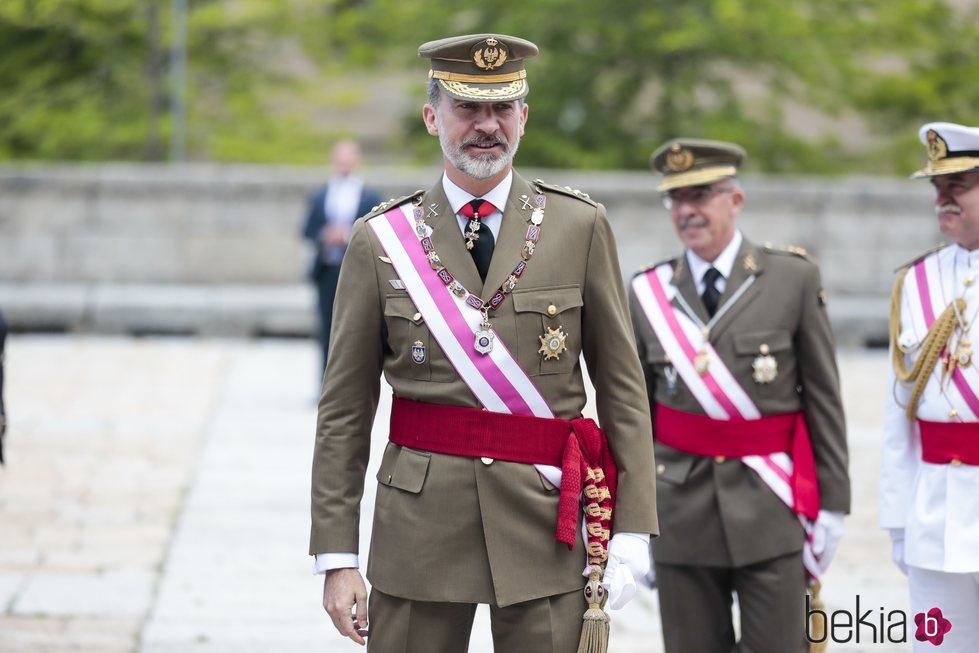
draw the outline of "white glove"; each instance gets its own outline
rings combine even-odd
[[[844,513],[820,510],[816,521],[813,526],[812,550],[822,572],[826,571],[835,555],[844,530]]]
[[[650,570],[649,535],[642,533],[619,532],[613,535],[608,547],[608,559],[602,583],[608,593],[609,599],[608,604],[611,609],[620,609],[630,601],[636,592],[636,578],[643,579]]]
[[[892,560],[904,575],[908,576],[908,568],[905,559],[905,530],[896,528],[894,529],[888,529],[891,541],[891,554]]]

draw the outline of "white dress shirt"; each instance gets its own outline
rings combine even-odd
[[[498,239],[503,217],[503,212],[511,189],[513,173],[512,169],[503,180],[493,189],[479,198],[489,202],[494,206],[494,211],[488,215],[479,217],[483,227],[488,227],[493,234],[495,243]],[[460,214],[462,207],[477,197],[472,195],[455,184],[448,178],[447,174],[443,174],[443,189],[450,206],[456,215],[461,231],[466,232],[469,219]]]
[[[698,295],[703,295],[705,288],[704,276],[709,268],[714,267],[721,275],[714,284],[719,293],[723,294],[730,276],[743,241],[743,237],[740,230],[736,230],[731,241],[713,262],[707,261],[690,250],[687,251],[687,260],[692,276],[695,281]]]

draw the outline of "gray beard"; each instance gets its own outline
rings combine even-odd
[[[436,114],[440,143],[443,153],[453,166],[471,178],[480,180],[489,179],[506,169],[511,163],[518,149],[520,140],[519,133],[515,137],[511,144],[503,143],[505,150],[500,156],[488,153],[472,155],[465,150],[465,142],[457,145],[449,142],[442,127],[441,117]]]

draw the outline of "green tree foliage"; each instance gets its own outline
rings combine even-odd
[[[968,109],[978,91],[961,92],[962,80],[973,79],[979,60],[967,54],[979,33],[969,2],[955,3],[966,8],[953,12],[943,0],[619,0],[614,3],[569,3],[564,0],[500,0],[459,11],[455,2],[432,0],[407,7],[396,0],[377,0],[335,8],[343,33],[332,34],[337,46],[365,63],[379,63],[393,48],[409,54],[421,40],[468,32],[498,32],[526,36],[541,46],[542,56],[529,64],[531,125],[521,147],[522,164],[591,168],[644,167],[651,150],[669,137],[684,135],[737,141],[747,147],[753,169],[786,173],[907,172],[909,160],[921,159],[914,129],[925,119],[975,121]],[[363,42],[385,42],[384,52],[362,50]],[[391,11],[398,15],[395,25],[382,19]]]
[[[170,128],[168,111],[171,83],[168,67],[172,22],[169,0],[5,0],[0,3],[0,149],[0,159],[123,160],[165,158]],[[291,30],[297,20],[286,5],[262,0],[191,0],[188,27],[190,116],[188,121],[191,158],[245,161],[323,161],[323,145],[311,137],[315,127],[296,117],[306,88],[295,75],[280,68],[282,51],[288,47]]]
[[[423,101],[426,64],[414,54],[421,41],[470,32],[510,33],[528,38],[541,45],[542,55],[529,64],[531,123],[521,146],[521,165],[588,168],[642,168],[658,143],[677,135],[733,140],[746,146],[753,169],[781,173],[905,173],[921,160],[915,130],[923,121],[939,119],[972,123],[979,88],[968,83],[979,70],[979,60],[969,52],[979,36],[975,0],[619,0],[614,3],[508,0],[472,5],[446,1],[360,0],[190,0],[190,153],[201,160],[321,162],[326,141],[346,131],[344,124],[323,124],[321,109],[328,105],[356,107],[365,100],[347,82],[352,74],[369,78],[399,72],[418,81],[403,131],[388,137],[389,149],[402,157],[433,161],[439,144],[423,130],[417,108]],[[170,42],[170,0],[4,0],[0,12],[0,159],[156,159],[164,155],[169,131],[167,49]]]

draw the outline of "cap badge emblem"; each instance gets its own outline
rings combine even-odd
[[[482,70],[493,70],[503,66],[509,56],[508,49],[505,45],[494,38],[489,38],[473,47],[472,52],[473,63]]]
[[[947,157],[947,146],[944,140],[933,130],[929,130],[927,133],[927,147],[929,159],[935,161],[943,159]]]
[[[693,165],[694,157],[692,153],[688,150],[683,148],[678,144],[674,144],[670,149],[666,156],[666,160],[667,168],[672,172],[682,172],[687,170]]]

